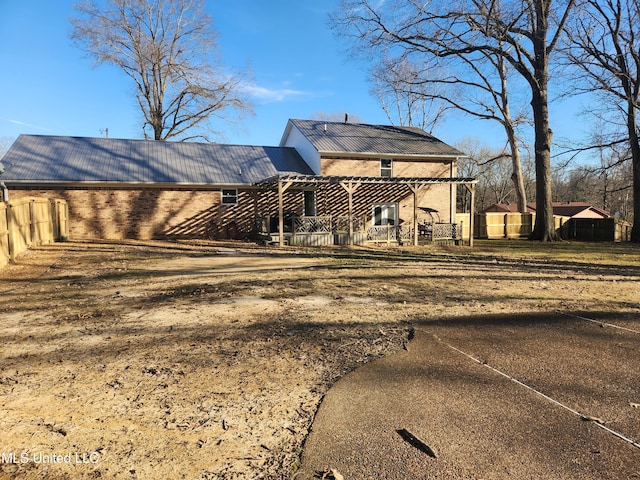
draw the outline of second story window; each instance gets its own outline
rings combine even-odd
[[[385,177],[392,177],[392,160],[390,159],[381,159],[380,162],[380,176]]]
[[[223,189],[221,196],[221,204],[226,205],[236,205],[238,202],[238,194],[237,189]]]

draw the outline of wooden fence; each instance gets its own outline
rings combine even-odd
[[[631,240],[631,231],[632,225],[616,218],[588,219],[590,218],[573,218],[563,226],[561,232],[562,238],[590,241],[599,241],[626,242]]]
[[[4,265],[31,247],[68,239],[69,226],[68,221],[68,205],[65,200],[55,199],[25,197],[9,202],[0,202],[0,266]]]
[[[631,224],[614,218],[598,219],[576,218],[554,216],[555,227],[560,237],[567,240],[571,239],[591,241],[630,241]],[[531,234],[535,221],[535,213],[512,213],[488,212],[475,215],[474,237],[482,239],[507,239],[526,238]]]

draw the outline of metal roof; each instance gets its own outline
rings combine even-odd
[[[229,185],[252,184],[281,173],[313,174],[311,169],[293,148],[137,140],[31,135],[21,135],[2,159],[6,170],[0,179],[8,183],[54,183],[113,182],[138,184]]]
[[[465,154],[416,127],[407,127],[331,122],[312,120],[291,119],[290,124],[296,127],[312,144],[316,150],[322,154],[367,154],[381,156],[399,156],[446,157],[463,158]]]

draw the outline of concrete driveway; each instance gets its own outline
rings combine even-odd
[[[297,479],[322,478],[321,472],[334,469],[348,480],[363,479],[635,479],[640,477],[640,318],[606,318],[595,313],[578,315],[565,314],[476,317],[416,323],[415,337],[404,351],[363,366],[337,382],[324,399],[306,443]]]

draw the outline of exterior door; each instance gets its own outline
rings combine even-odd
[[[304,190],[304,216],[317,216],[317,210],[316,191],[312,190]]]

